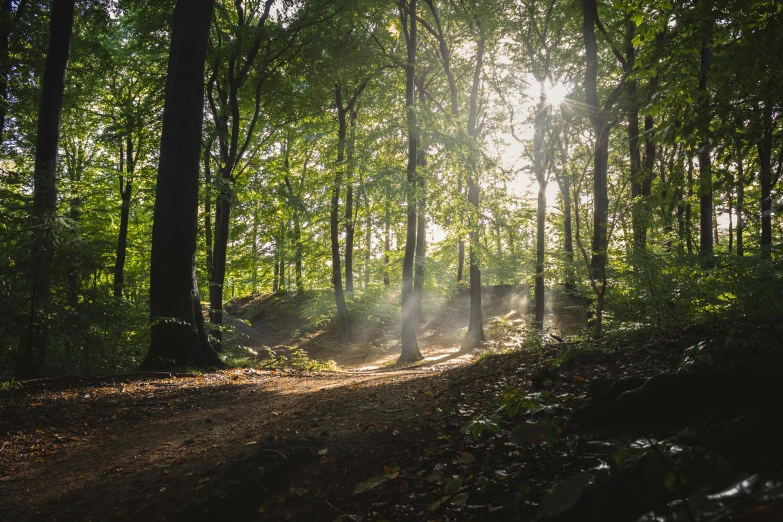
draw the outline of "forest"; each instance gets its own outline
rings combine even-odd
[[[783,1],[773,0],[0,0],[0,519],[18,521],[179,520],[183,521],[503,521],[698,522],[783,520],[783,343]]]

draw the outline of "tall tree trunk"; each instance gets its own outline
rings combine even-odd
[[[645,149],[644,160],[641,184],[641,195],[642,199],[641,208],[641,218],[638,241],[638,245],[641,251],[645,251],[647,244],[647,230],[650,225],[651,209],[651,202],[650,202],[652,182],[656,156],[656,148],[651,133],[654,128],[654,121],[652,116],[648,115],[644,118],[645,139]],[[651,89],[657,88],[657,80],[651,80]]]
[[[146,367],[184,366],[194,364],[202,367],[222,365],[205,334],[195,270],[197,239],[199,169],[203,118],[205,58],[214,0],[178,0],[174,12],[166,85],[155,205],[154,209],[150,282],[151,346],[144,363]]]
[[[232,202],[232,196],[228,189],[228,184],[230,180],[226,178],[224,169],[224,175],[221,180],[221,187],[216,208],[215,237],[213,251],[213,270],[210,285],[210,307],[209,314],[212,325],[216,326],[211,333],[214,339],[214,349],[218,352],[222,351],[222,335],[221,326],[223,322],[223,300],[227,260],[227,253],[230,215]]]
[[[607,178],[609,140],[610,128],[605,110],[599,103],[597,89],[598,59],[595,26],[598,14],[596,0],[582,0],[584,17],[583,26],[586,54],[586,68],[584,85],[586,96],[588,114],[596,137],[594,159],[593,195],[594,205],[592,249],[590,276],[596,295],[596,305],[594,337],[599,339],[602,334],[602,324],[606,285],[606,261],[608,242],[608,201]]]
[[[708,77],[710,72],[712,59],[712,20],[710,20],[702,44],[700,55],[700,63],[698,89],[701,101],[699,110],[700,114],[699,133],[700,140],[698,157],[699,161],[700,228],[700,254],[704,256],[711,256],[713,252],[713,229],[712,216],[713,212],[712,189],[712,179],[711,148],[709,132],[710,122],[710,94],[708,88]]]
[[[286,275],[285,271],[286,267],[286,249],[285,251],[286,244],[285,240],[286,238],[286,224],[282,224],[280,228],[279,239],[279,292],[286,292]]]
[[[712,224],[714,236],[714,245],[716,246],[720,244],[719,239],[719,234],[717,216],[717,210],[714,204],[713,206],[712,213]]]
[[[564,140],[562,150],[562,162],[565,172],[561,175],[555,174],[563,203],[563,216],[564,228],[563,232],[564,242],[564,250],[566,258],[565,277],[565,288],[568,293],[573,293],[576,289],[574,266],[573,232],[572,229],[572,205],[570,183],[571,178],[567,168],[569,144],[567,132],[564,132]]]
[[[303,248],[301,236],[301,228],[299,215],[297,210],[294,216],[294,229],[295,251],[295,282],[298,294],[304,294],[304,287],[302,271],[303,252]]]
[[[694,249],[693,246],[692,210],[693,184],[693,173],[694,167],[692,158],[689,154],[688,161],[687,186],[687,202],[685,208],[686,238],[687,250],[688,254],[692,254]]]
[[[761,226],[760,249],[761,257],[768,260],[771,256],[772,240],[772,202],[771,193],[774,184],[771,166],[771,161],[773,141],[773,120],[772,116],[773,108],[771,103],[765,101],[762,111],[763,125],[763,133],[760,141],[757,146],[760,166],[761,212]],[[768,84],[767,89],[773,88]]]
[[[364,262],[364,289],[369,288],[370,279],[370,275],[372,236],[372,216],[369,197],[366,191],[365,191],[364,195],[366,219],[365,232],[366,236],[365,238],[366,246]]]
[[[732,255],[733,249],[733,199],[732,188],[730,185],[727,195],[727,208],[729,216],[728,235],[728,253]]]
[[[54,251],[56,243],[54,226],[56,221],[57,189],[57,159],[65,75],[67,68],[74,15],[74,0],[53,0],[50,17],[49,43],[41,85],[33,178],[33,195],[32,222],[35,229],[30,246],[30,263],[28,271],[28,286],[31,292],[28,322],[26,330],[19,341],[16,364],[16,375],[23,378],[36,377],[45,373],[47,343],[49,326],[46,319],[51,297],[51,273]]]
[[[408,142],[407,174],[405,187],[407,206],[406,240],[404,254],[402,274],[401,353],[398,362],[413,362],[422,358],[416,337],[416,313],[413,292],[414,262],[417,230],[416,229],[417,208],[416,201],[417,167],[419,139],[415,111],[415,71],[417,36],[417,0],[410,0],[407,15],[401,1],[400,12],[403,26],[406,30],[407,63],[406,68],[406,107]]]
[[[736,213],[737,217],[736,236],[736,252],[738,256],[744,256],[743,230],[744,230],[744,188],[745,183],[744,176],[743,159],[741,155],[741,150],[739,150],[737,156],[737,192]]]
[[[80,280],[79,266],[80,262],[78,255],[69,261],[67,284],[67,302],[70,307],[75,308],[78,304]],[[69,215],[73,228],[71,233],[75,238],[79,233],[78,226],[82,213],[81,208],[84,201],[77,192],[69,201]],[[81,180],[82,162],[81,151],[77,148],[74,155],[74,160],[68,168],[68,173],[72,186],[77,186]]]
[[[213,269],[213,255],[212,212],[212,184],[213,182],[211,172],[211,155],[212,141],[207,143],[204,152],[204,177],[205,197],[204,206],[205,220],[204,224],[205,228],[205,260],[207,273],[209,281],[212,281]]]
[[[258,258],[259,256],[258,241],[259,215],[258,206],[254,203],[252,213],[252,224],[251,233],[252,237],[251,254],[251,284],[255,294],[258,290]]]
[[[273,279],[273,293],[278,293],[280,290],[280,277],[279,279],[281,261],[280,263],[280,240],[277,236],[274,238],[275,244],[274,256]]]
[[[353,334],[343,290],[340,258],[339,239],[339,199],[344,169],[345,153],[347,129],[346,114],[343,104],[343,98],[341,86],[337,82],[336,87],[336,103],[338,110],[338,118],[339,122],[338,135],[337,164],[335,171],[335,178],[332,190],[330,221],[330,231],[332,262],[332,281],[335,294],[342,343],[353,343]]]
[[[426,151],[420,141],[417,162],[418,168],[417,175],[417,224],[415,258],[415,268],[413,288],[413,294],[415,315],[419,323],[423,323],[424,319],[422,307],[423,293],[423,286],[425,273],[426,251],[426,185],[422,168],[426,167],[427,161]],[[419,100],[423,107],[425,102],[424,89],[419,89]]]
[[[468,184],[468,203],[474,207],[471,219],[469,237],[471,242],[469,255],[470,293],[471,300],[469,326],[462,343],[463,348],[470,349],[485,341],[483,322],[481,286],[481,276],[477,251],[480,246],[479,238],[480,216],[479,210],[480,200],[480,192],[478,174],[478,167],[476,159],[479,135],[478,122],[478,97],[483,65],[483,58],[485,47],[485,40],[482,38],[477,41],[476,60],[473,73],[473,80],[469,105],[468,132],[471,147],[469,163]]]
[[[638,82],[632,75],[627,84],[627,91],[629,100],[628,119],[628,138],[630,158],[630,167],[631,195],[634,202],[631,210],[632,218],[633,242],[633,253],[638,255],[643,247],[642,243],[643,213],[642,195],[641,154],[639,143],[640,130],[639,121]],[[636,51],[633,42],[636,24],[628,20],[626,35],[626,71],[632,71],[635,64]],[[635,266],[637,262],[635,258],[633,262]]]
[[[390,210],[388,202],[385,209],[384,224],[385,228],[384,237],[384,257],[383,280],[384,286],[389,287],[390,285],[390,273],[389,275],[390,263],[389,253],[391,248],[390,241]]]
[[[534,169],[538,187],[536,227],[537,231],[536,240],[536,262],[534,295],[535,303],[535,317],[537,329],[543,330],[546,304],[545,298],[546,286],[544,270],[545,266],[546,238],[545,228],[546,224],[546,196],[547,182],[544,163],[543,152],[547,121],[546,110],[548,106],[544,83],[545,79],[539,79],[540,94],[539,101],[536,111],[534,125]]]
[[[129,211],[132,192],[132,176],[135,168],[133,152],[133,143],[131,135],[126,136],[126,145],[124,149],[126,157],[125,166],[125,173],[127,173],[127,179],[123,176],[122,161],[120,169],[119,184],[121,200],[121,215],[114,274],[114,297],[118,299],[122,298],[124,289],[124,268],[126,259],[127,243],[127,238],[129,222]],[[120,154],[122,155],[123,151],[123,147],[121,147]]]
[[[464,264],[465,254],[465,249],[464,240],[462,237],[461,233],[458,243],[458,256],[457,277],[457,281],[460,286],[463,281]],[[458,176],[458,194],[461,199],[463,192],[462,180],[461,172]]]
[[[355,131],[357,115],[357,110],[350,110],[349,131],[347,144],[346,193],[345,222],[345,291],[352,294],[354,289],[353,286],[353,258],[354,246],[355,224],[353,218],[354,211],[353,204],[353,187],[354,165],[355,137]]]

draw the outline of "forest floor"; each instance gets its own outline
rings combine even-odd
[[[418,520],[535,520],[542,497],[554,484],[578,472],[606,467],[616,453],[639,439],[639,431],[587,432],[565,420],[554,435],[531,420],[550,413],[563,419],[612,382],[629,377],[647,377],[678,370],[693,354],[691,347],[700,346],[699,361],[778,360],[780,327],[749,322],[708,324],[659,334],[630,336],[612,344],[555,342],[521,345],[525,321],[515,322],[517,301],[507,289],[487,299],[488,355],[462,354],[455,342],[458,300],[439,322],[422,327],[424,364],[398,368],[387,364],[394,351],[371,349],[342,357],[339,371],[243,368],[186,377],[161,378],[129,377],[88,381],[57,381],[0,391],[0,513],[9,521],[199,520],[228,520],[377,521]],[[543,403],[511,419],[488,421],[510,389]],[[724,520],[783,520],[779,499],[766,498]],[[473,437],[462,428],[482,412],[485,433]],[[676,432],[666,429],[647,431],[646,438],[660,440]],[[757,470],[736,468],[734,477],[745,478]]]

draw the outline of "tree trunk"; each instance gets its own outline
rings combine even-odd
[[[122,298],[124,289],[124,269],[126,257],[130,201],[132,193],[132,176],[135,169],[132,138],[129,133],[126,138],[125,155],[126,153],[125,170],[128,180],[123,176],[122,161],[121,162],[119,182],[121,201],[121,215],[114,274],[114,297],[118,299]],[[123,149],[121,146],[120,154],[122,155]]]
[[[736,213],[737,217],[736,236],[736,252],[739,257],[744,256],[744,245],[743,241],[744,219],[744,178],[743,159],[741,155],[741,151],[738,151],[737,158],[737,194]]]
[[[365,201],[366,223],[365,238],[366,246],[364,264],[364,287],[365,291],[369,287],[370,279],[370,275],[372,236],[372,216],[369,197],[366,191],[364,199]]]
[[[155,205],[154,209],[150,282],[151,346],[144,363],[144,367],[163,367],[195,365],[202,367],[223,365],[205,335],[195,271],[197,239],[199,168],[203,118],[205,58],[214,0],[178,0],[174,12],[166,86]]]
[[[217,208],[217,212],[215,236],[213,252],[213,272],[209,290],[210,298],[210,308],[209,312],[210,322],[215,327],[211,333],[214,340],[214,349],[218,352],[222,351],[222,333],[221,329],[222,323],[224,286],[225,282],[230,213],[232,204],[231,197],[225,186],[221,189]],[[224,184],[229,182],[225,178],[221,180]]]
[[[464,262],[465,256],[465,248],[464,241],[461,233],[458,243],[458,256],[457,277],[457,281],[460,286],[463,281]],[[458,192],[460,199],[463,193],[462,180],[462,176],[460,173],[458,176]]]
[[[332,262],[332,282],[335,293],[341,339],[343,343],[353,342],[353,334],[343,291],[340,257],[339,240],[339,199],[344,168],[347,127],[346,118],[346,111],[343,105],[342,90],[339,83],[336,86],[336,101],[339,122],[338,135],[337,165],[335,169],[335,178],[332,190],[330,221],[330,231]]]
[[[729,186],[727,197],[727,208],[729,216],[728,241],[728,252],[730,255],[733,251],[733,195],[731,191],[732,189],[731,185]]]
[[[544,85],[545,80],[539,79],[540,89],[540,96],[535,116],[534,129],[534,169],[538,187],[536,227],[537,231],[536,240],[536,263],[534,297],[535,301],[535,319],[537,329],[543,330],[546,304],[545,300],[546,286],[544,271],[545,264],[546,234],[545,230],[546,222],[546,193],[547,183],[543,155],[543,151],[547,122],[546,110],[548,105]]]
[[[407,59],[406,70],[406,106],[408,141],[407,182],[405,187],[407,206],[406,240],[404,254],[402,276],[401,353],[398,362],[411,362],[423,359],[416,338],[416,326],[415,303],[413,293],[414,261],[417,231],[416,227],[417,209],[416,198],[418,146],[419,141],[415,110],[415,70],[417,35],[417,0],[409,0],[409,11],[406,15],[402,7],[400,8],[403,27],[409,24],[406,34]]]
[[[583,26],[586,54],[586,69],[584,85],[588,112],[595,135],[593,194],[594,205],[591,271],[590,277],[595,287],[600,289],[597,293],[597,303],[594,337],[600,338],[602,330],[603,305],[606,281],[606,260],[608,241],[608,199],[607,180],[609,137],[610,130],[605,112],[599,104],[597,90],[598,59],[595,32],[595,25],[597,17],[597,0],[582,0],[584,17]]]
[[[280,281],[279,277],[280,269],[280,241],[278,236],[274,238],[275,243],[274,256],[273,279],[273,293],[278,293],[280,290]]]
[[[205,258],[208,280],[211,281],[213,274],[213,245],[212,222],[212,184],[213,182],[211,174],[211,154],[212,142],[210,141],[205,148],[204,155],[204,172],[205,200],[204,204],[205,220]]]
[[[691,203],[693,195],[693,170],[694,170],[692,158],[689,155],[688,162],[687,187],[687,201],[685,209],[686,235],[687,253],[692,254],[693,252],[693,239],[692,216],[692,203]]]
[[[46,353],[49,326],[46,321],[51,295],[51,273],[54,251],[56,244],[54,226],[56,221],[57,189],[56,171],[65,75],[68,62],[74,14],[74,0],[52,0],[50,20],[50,37],[41,86],[34,165],[32,222],[35,229],[30,246],[30,263],[28,271],[28,286],[31,292],[28,325],[19,342],[16,365],[16,376],[22,378],[37,377],[45,373]]]
[[[390,263],[389,253],[391,248],[390,241],[390,209],[388,203],[387,203],[385,211],[384,223],[385,227],[384,244],[384,263],[383,280],[384,286],[389,287],[390,285],[390,273],[389,275]]]
[[[345,291],[352,294],[354,289],[353,286],[353,256],[354,246],[355,224],[353,220],[353,186],[354,164],[355,130],[357,115],[357,110],[350,111],[349,130],[347,145],[347,161],[345,223]]]
[[[471,304],[468,330],[462,342],[463,348],[470,349],[485,341],[483,323],[481,285],[481,276],[478,259],[480,216],[479,210],[480,200],[480,189],[478,183],[478,167],[474,155],[477,154],[479,131],[477,126],[478,118],[478,96],[483,66],[483,58],[485,47],[485,40],[480,38],[477,42],[476,61],[473,73],[473,80],[470,98],[468,125],[468,134],[472,150],[469,160],[468,191],[468,203],[473,206],[473,214],[471,218],[469,237],[471,241],[469,259],[470,290]]]
[[[640,127],[639,122],[639,104],[637,99],[638,83],[632,75],[627,84],[627,91],[629,100],[628,119],[628,138],[630,158],[630,167],[631,195],[634,203],[631,210],[632,218],[633,242],[633,253],[638,254],[642,248],[642,204],[641,155],[639,144]],[[635,23],[628,21],[626,35],[626,71],[633,70],[635,63],[636,52],[633,43],[633,39],[635,31]],[[632,264],[637,265],[635,257]]]
[[[419,169],[417,172],[417,224],[415,258],[415,268],[413,288],[413,294],[415,314],[418,323],[423,323],[424,319],[422,307],[423,293],[423,286],[425,273],[426,251],[426,187],[423,170],[427,163],[426,151],[420,142],[419,147],[417,162]],[[419,100],[423,106],[425,101],[423,88],[419,92]]]
[[[760,166],[760,179],[761,199],[760,203],[761,213],[761,226],[760,249],[761,257],[768,260],[771,256],[772,240],[772,201],[771,194],[773,186],[773,177],[771,167],[771,160],[773,141],[773,130],[772,105],[766,100],[762,109],[763,127],[763,133],[760,141],[757,146]],[[772,88],[768,85],[768,89]]]
[[[708,77],[711,69],[712,53],[712,21],[709,21],[709,26],[703,39],[700,55],[700,63],[698,89],[701,100],[699,111],[700,112],[699,135],[700,139],[698,159],[699,159],[700,228],[700,254],[704,256],[711,256],[713,252],[713,229],[712,216],[713,212],[712,187],[711,147],[709,134],[710,118],[710,95],[708,89]]]

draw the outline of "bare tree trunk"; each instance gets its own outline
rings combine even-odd
[[[31,292],[29,318],[26,330],[19,341],[15,372],[18,377],[28,378],[43,375],[45,371],[49,326],[46,319],[51,297],[51,273],[56,242],[54,228],[57,210],[57,164],[65,75],[67,69],[74,15],[74,0],[52,0],[48,48],[41,85],[33,178],[33,194],[32,223],[35,228],[30,247],[30,265],[28,271],[28,286]]]
[[[741,151],[738,151],[737,158],[737,201],[736,212],[737,218],[736,237],[736,252],[738,256],[743,256],[744,254],[743,232],[744,228],[744,207],[744,178],[743,159],[741,155]]]
[[[385,211],[384,224],[385,224],[384,247],[384,263],[383,280],[384,286],[389,287],[390,285],[390,276],[389,272],[390,264],[389,254],[391,245],[390,244],[390,209],[388,203],[387,203]]]
[[[280,241],[279,237],[275,237],[274,263],[273,272],[273,293],[278,293],[280,290],[280,280],[279,276],[280,272]]]
[[[692,254],[693,252],[693,239],[692,216],[692,205],[691,201],[693,196],[693,170],[694,170],[692,158],[689,155],[688,162],[687,187],[687,201],[685,209],[686,235],[687,253]]]
[[[710,118],[710,95],[708,89],[708,77],[710,72],[712,59],[712,23],[710,19],[706,33],[702,41],[700,57],[699,83],[698,87],[701,100],[699,111],[700,115],[699,133],[700,137],[699,152],[699,184],[700,206],[700,254],[704,256],[711,256],[713,252],[713,229],[712,216],[713,212],[712,191],[712,180],[711,147],[709,134]]]
[[[457,282],[461,285],[463,281],[464,262],[465,256],[465,249],[464,240],[460,234],[460,238],[458,242],[458,257],[457,278]],[[461,173],[458,176],[458,193],[461,197],[463,193],[462,180]]]
[[[365,291],[369,287],[370,281],[370,272],[372,249],[372,216],[369,197],[365,190],[364,200],[365,206],[366,222],[365,239],[366,247],[364,261],[364,287]]]
[[[473,75],[473,81],[469,105],[468,134],[470,138],[471,156],[469,161],[468,188],[468,201],[473,207],[474,213],[471,217],[469,237],[471,241],[469,258],[470,266],[470,288],[471,304],[468,330],[462,342],[463,348],[470,349],[485,341],[483,322],[481,286],[481,276],[478,259],[480,216],[479,212],[480,198],[480,192],[476,159],[473,155],[477,154],[478,140],[478,96],[483,66],[483,58],[485,47],[485,41],[482,37],[477,42],[476,60]]]
[[[424,176],[422,170],[426,167],[427,161],[426,152],[420,142],[419,147],[417,162],[419,169],[417,172],[417,225],[415,259],[415,268],[413,288],[413,294],[415,313],[418,322],[423,324],[424,320],[422,307],[423,293],[423,286],[425,273],[426,251],[426,186]],[[419,99],[423,106],[425,101],[423,88],[419,92]]]
[[[343,105],[342,90],[338,82],[336,86],[336,101],[339,122],[338,137],[337,164],[335,171],[335,178],[332,190],[330,221],[330,230],[332,261],[332,281],[335,294],[342,343],[349,343],[353,341],[353,334],[343,291],[339,244],[339,198],[342,181],[345,157],[346,136],[347,132],[346,111]]]
[[[761,223],[760,252],[763,259],[771,258],[772,240],[772,201],[771,194],[774,182],[771,167],[771,161],[773,141],[773,131],[772,104],[766,101],[762,110],[763,126],[763,134],[758,146],[758,152],[760,168],[761,210]],[[772,88],[768,85],[768,89]]]
[[[415,111],[415,71],[417,36],[417,0],[409,0],[407,14],[401,1],[400,12],[402,24],[405,31],[407,53],[406,76],[406,106],[408,141],[407,182],[405,187],[407,206],[406,240],[404,254],[402,276],[402,284],[401,353],[398,362],[411,362],[423,359],[419,349],[415,330],[416,326],[415,305],[413,293],[414,263],[416,240],[416,209],[417,160],[419,139]]]
[[[536,262],[534,295],[535,303],[535,317],[537,329],[543,330],[546,304],[545,300],[546,286],[544,271],[545,265],[546,234],[545,230],[546,222],[546,195],[547,183],[543,155],[543,151],[547,122],[546,110],[548,106],[544,83],[545,80],[539,79],[540,95],[535,117],[534,127],[534,169],[538,186],[536,226],[537,230],[536,243]]]
[[[132,137],[129,133],[126,137],[126,144],[124,151],[126,156],[125,165],[125,171],[127,174],[127,180],[123,175],[121,160],[121,173],[119,179],[119,184],[121,200],[121,216],[114,274],[114,297],[118,299],[122,298],[124,289],[124,268],[126,259],[127,243],[127,238],[129,223],[129,211],[132,192],[132,176],[135,169]],[[120,154],[124,153],[121,146]]]
[[[347,161],[345,221],[345,291],[352,294],[354,289],[353,286],[353,260],[354,244],[355,224],[353,220],[353,186],[354,164],[355,130],[357,115],[356,109],[350,111],[349,134],[347,144]]]
[[[199,168],[203,119],[205,58],[214,0],[178,0],[174,14],[166,87],[153,227],[150,281],[151,346],[144,363],[146,367],[195,366],[221,366],[222,362],[212,348],[205,334],[195,271],[197,233]]]
[[[212,142],[208,142],[205,148],[204,155],[204,173],[205,199],[204,203],[205,221],[205,259],[208,278],[211,282],[213,273],[213,257],[212,210],[212,184],[213,182],[211,174],[211,152]]]

